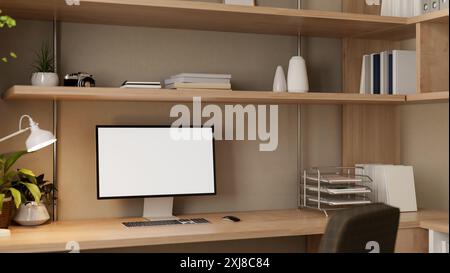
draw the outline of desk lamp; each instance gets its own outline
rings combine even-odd
[[[54,135],[50,132],[39,128],[38,123],[34,122],[32,118],[28,115],[24,115],[20,118],[19,125],[19,131],[16,132],[10,135],[0,139],[0,143],[26,132],[30,130],[31,132],[27,140],[26,139],[26,144],[27,152],[31,153],[46,147],[56,142],[57,140]],[[0,237],[10,237],[10,231],[6,229],[0,229]],[[25,128],[22,128],[22,122],[26,117],[29,121],[29,126]]]

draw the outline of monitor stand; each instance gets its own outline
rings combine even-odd
[[[167,198],[145,198],[144,201],[143,213],[143,217],[151,221],[166,220],[178,220],[178,218],[173,215],[173,203],[174,197],[169,197]]]

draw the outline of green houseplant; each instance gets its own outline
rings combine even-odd
[[[2,10],[0,10],[0,28],[6,27],[11,28],[12,28],[16,26],[16,21],[11,17],[6,15],[2,15]],[[8,61],[8,57],[0,56],[1,63],[2,62],[7,63]],[[10,51],[9,56],[13,58],[17,58],[17,57],[16,53]]]
[[[32,171],[25,169],[12,170],[12,168],[18,159],[27,154],[27,151],[20,151],[5,155],[0,155],[0,228],[7,228],[11,221],[13,214],[14,204],[17,209],[22,203],[26,201],[26,194],[30,194],[35,202],[39,203],[41,199],[41,192],[38,186],[36,177]]]
[[[32,85],[37,86],[57,86],[59,83],[58,75],[54,71],[54,60],[52,52],[48,43],[44,42],[39,50],[36,54],[36,58],[35,62],[33,66],[35,71],[32,76],[31,81]]]

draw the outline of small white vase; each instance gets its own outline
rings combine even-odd
[[[48,221],[50,218],[49,214],[45,205],[41,201],[39,204],[35,202],[29,202],[25,204],[21,204],[14,219],[14,221],[21,225],[26,226],[34,226],[41,225]]]
[[[300,93],[304,93],[309,91],[309,84],[307,72],[306,63],[302,56],[295,56],[290,59],[289,65],[287,85],[288,87],[288,92]]]
[[[274,75],[273,90],[275,92],[286,92],[287,90],[287,85],[286,78],[283,67],[282,66],[278,66],[276,70],[275,77]]]
[[[37,73],[33,73],[31,79],[31,84],[34,86],[58,86],[59,83],[59,79],[57,74],[56,73],[52,73],[36,72]]]

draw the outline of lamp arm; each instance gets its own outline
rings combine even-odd
[[[26,115],[22,115],[19,121],[19,130],[22,130],[22,123],[24,118],[28,118],[30,127],[32,127],[36,125],[39,125],[35,123],[31,117],[32,116]]]
[[[25,132],[31,129],[30,128],[29,126],[28,128],[22,129],[16,132],[1,139],[0,138],[0,143],[12,138]]]

